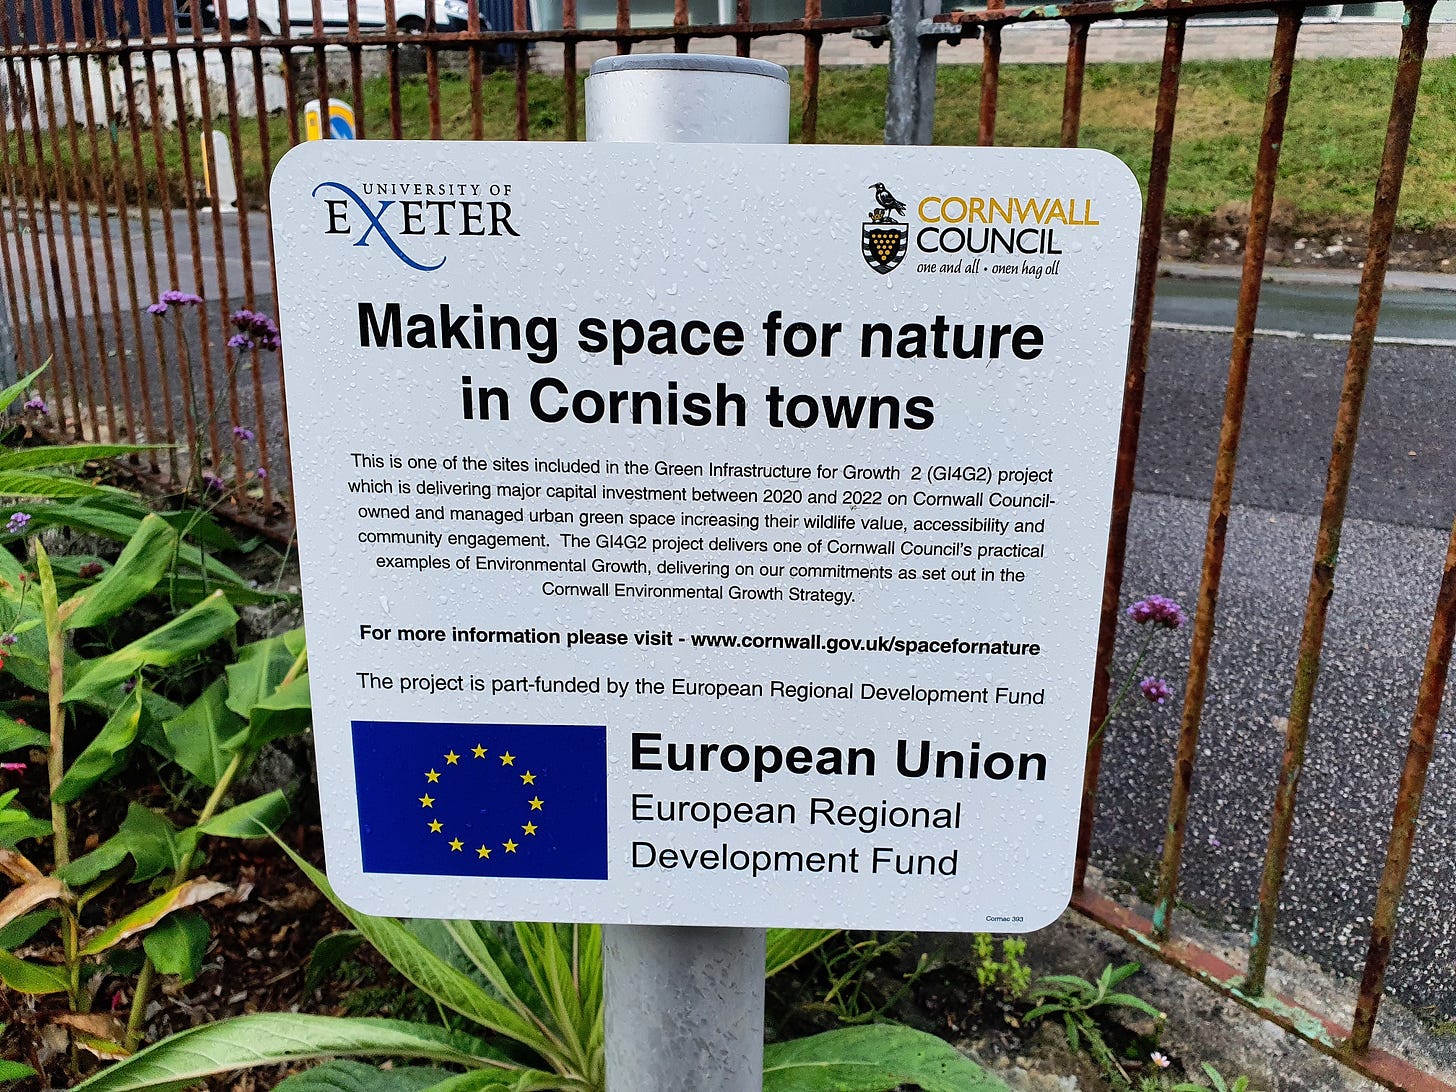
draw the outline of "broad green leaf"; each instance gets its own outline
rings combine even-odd
[[[163,723],[162,732],[167,746],[162,753],[176,762],[201,782],[210,786],[216,786],[242,742],[242,734],[246,727],[245,721],[226,707],[227,683],[220,677],[197,699],[177,716]]]
[[[45,371],[49,364],[49,359],[35,370],[0,392],[0,412],[7,410],[17,398],[28,392],[36,379]]]
[[[201,1025],[169,1037],[74,1086],[77,1092],[129,1092],[179,1090],[201,1083],[206,1077],[256,1066],[344,1056],[412,1057],[471,1068],[481,1064],[474,1051],[480,1042],[430,1025],[381,1020],[341,1018],[300,1014],[257,1014]]]
[[[182,536],[209,549],[230,552],[239,550],[239,544],[234,536],[210,514],[195,507],[186,510],[156,513],[165,520]]]
[[[604,1021],[601,1007],[588,1011],[577,989],[572,963],[573,930],[571,926],[546,923],[517,922],[515,926],[518,942],[529,971],[544,1002],[544,1011],[539,1013],[561,1044],[571,1070],[591,1079],[602,1076],[597,1070],[603,1065],[600,1055],[594,1056],[589,1047],[593,1037],[594,1023]]]
[[[27,725],[21,724],[4,714],[0,714],[0,755],[28,747],[48,747],[49,739],[47,734]]]
[[[194,879],[182,883],[115,922],[94,936],[82,947],[80,954],[84,956],[97,955],[129,937],[152,928],[169,914],[209,899],[230,890],[227,885],[203,879]]]
[[[125,819],[113,839],[119,842],[136,863],[132,882],[145,881],[176,868],[195,843],[195,836],[188,837],[188,832],[179,834],[165,817],[140,804],[131,803]]]
[[[903,1085],[915,1085],[927,1092],[1009,1092],[1008,1087],[938,1037],[905,1026],[884,1024],[844,1028],[764,1048],[763,1092],[888,1092]]]
[[[241,717],[250,719],[253,708],[274,694],[294,664],[298,654],[287,642],[288,633],[242,646],[238,649],[236,661],[226,669],[228,684],[227,707]]]
[[[253,706],[248,729],[246,746],[251,749],[257,749],[275,740],[299,733],[310,727],[312,719],[310,676],[302,674]]]
[[[439,1068],[411,1066],[384,1069],[351,1060],[341,1059],[329,1062],[289,1077],[275,1086],[272,1092],[422,1092],[437,1085],[452,1074]]]
[[[190,605],[201,601],[214,591],[222,588],[230,602],[236,606],[272,603],[290,596],[254,588],[245,584],[222,581],[215,577],[204,578],[194,575],[177,575],[168,577],[161,585],[172,600],[178,603]]]
[[[0,950],[11,951],[32,939],[40,930],[60,916],[58,911],[47,909],[22,916],[0,929]]]
[[[70,499],[106,495],[110,490],[106,487],[96,485],[74,478],[21,470],[0,470],[0,495],[28,499]]]
[[[22,960],[6,951],[0,951],[0,981],[10,988],[26,994],[39,995],[65,992],[69,986],[64,971],[56,967]]]
[[[283,843],[278,843],[320,890],[400,974],[439,1003],[488,1028],[505,1034],[545,1056],[552,1054],[552,1044],[541,1033],[536,1024],[489,995],[468,977],[431,952],[402,925],[393,919],[372,917],[352,909],[339,900],[325,876]]]
[[[597,1090],[603,1086],[599,1083],[583,1085],[579,1082],[566,1081],[559,1075],[533,1070],[521,1069],[505,1075],[496,1070],[478,1070],[450,1077],[430,1087],[426,1092],[556,1092],[560,1090],[588,1089]]]
[[[86,444],[41,446],[0,451],[0,471],[40,469],[110,459],[151,450],[166,450],[166,445]]]
[[[171,915],[161,922],[145,936],[143,943],[145,952],[160,972],[179,976],[183,983],[190,983],[196,978],[212,934],[207,921],[196,911],[182,911]]]
[[[64,699],[69,702],[95,700],[104,691],[130,677],[140,668],[148,666],[168,666],[205,649],[233,630],[238,620],[236,612],[219,591],[170,622],[111,654],[84,662],[71,673]]]
[[[119,770],[125,763],[128,750],[136,740],[141,727],[142,711],[142,688],[139,684],[105,724],[100,732],[73,762],[54,792],[54,799],[63,804],[74,802],[97,782]]]
[[[817,949],[841,931],[837,929],[768,929],[766,940],[766,977],[771,977]]]
[[[36,1075],[34,1070],[30,1067],[20,1063],[0,1058],[0,1080],[9,1081],[24,1079]]]
[[[129,493],[117,491],[52,504],[37,506],[31,511],[32,521],[28,529],[32,530],[47,526],[63,526],[104,536],[124,543],[130,540],[143,520],[152,513]],[[178,558],[183,564],[200,571],[206,571],[209,576],[229,586],[248,587],[248,582],[227,566],[200,551],[196,545],[183,541],[178,550]],[[165,521],[185,514],[157,514]]]
[[[111,619],[151,591],[170,568],[178,540],[176,532],[165,522],[153,515],[143,521],[111,568],[97,581],[78,596],[82,603],[64,624],[67,629],[87,628]]]
[[[0,850],[11,850],[22,841],[43,837],[51,833],[51,822],[33,818],[22,806],[13,802],[17,790],[12,790],[0,797]]]
[[[76,859],[56,871],[56,876],[73,887],[78,888],[89,884],[124,861],[129,853],[125,842],[114,836],[90,852]],[[132,803],[131,808],[141,807]]]
[[[364,941],[363,936],[355,930],[339,930],[321,939],[315,946],[309,958],[305,971],[304,988],[307,994],[321,986],[327,979]]]
[[[289,812],[287,800],[282,791],[277,790],[217,814],[197,828],[201,833],[213,836],[235,838],[251,838],[267,836],[276,830]]]

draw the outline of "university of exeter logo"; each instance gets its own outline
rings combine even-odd
[[[881,181],[869,187],[874,190],[877,207],[869,212],[870,219],[862,223],[862,256],[871,269],[880,274],[888,274],[899,265],[907,253],[909,237],[908,225],[893,218],[892,213],[906,214],[906,206],[895,197]]]

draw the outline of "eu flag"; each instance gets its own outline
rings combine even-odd
[[[352,736],[364,872],[369,873],[529,878],[606,879],[606,734],[604,726],[353,721]]]

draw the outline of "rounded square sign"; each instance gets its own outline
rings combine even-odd
[[[1080,150],[404,143],[319,142],[290,151],[273,178],[272,206],[329,877],[346,900],[366,911],[406,915],[659,924],[1029,930],[1056,918],[1069,896],[1141,205],[1133,176],[1111,156]]]

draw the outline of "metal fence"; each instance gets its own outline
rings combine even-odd
[[[763,36],[789,34],[803,38],[801,139],[816,139],[820,51],[826,36],[851,34],[891,43],[886,142],[929,143],[939,43],[980,38],[979,142],[995,143],[1002,35],[1028,23],[1062,22],[1068,31],[1060,143],[1078,143],[1089,28],[1107,20],[1160,20],[1166,27],[1141,241],[1099,645],[1074,905],[1078,910],[1389,1088],[1434,1092],[1456,1088],[1371,1045],[1456,631],[1456,525],[1448,547],[1352,1027],[1265,990],[1359,427],[1433,1],[1409,0],[1310,578],[1283,756],[1247,966],[1236,967],[1172,933],[1214,632],[1259,298],[1302,6],[1259,0],[1109,0],[941,13],[939,0],[893,0],[890,16],[823,17],[822,0],[805,0],[803,19],[754,23],[749,0],[735,0],[734,22],[690,24],[688,0],[674,0],[670,23],[636,27],[628,0],[617,0],[612,26],[582,28],[575,0],[563,0],[561,29],[532,29],[526,0],[512,0],[512,30],[489,27],[475,3],[447,29],[442,0],[424,0],[423,28],[385,0],[381,27],[365,27],[352,0],[347,26],[326,26],[324,0],[305,0],[311,19],[264,29],[254,2],[215,0],[215,30],[183,25],[172,6],[111,0],[17,0],[0,26],[0,271],[21,372],[54,361],[39,383],[57,433],[80,440],[135,440],[167,445],[166,453],[132,459],[132,471],[167,488],[182,489],[204,468],[236,487],[236,516],[276,536],[288,533],[286,411],[276,355],[222,346],[230,312],[272,295],[264,188],[278,151],[304,137],[303,99],[348,101],[361,136],[376,134],[366,90],[382,84],[388,136],[442,135],[441,80],[462,78],[468,87],[470,136],[487,135],[486,73],[502,63],[514,72],[509,132],[530,140],[535,118],[559,111],[561,136],[579,138],[577,46],[606,41],[625,54],[639,42],[718,39],[744,57]],[[1159,251],[1186,28],[1197,17],[1271,10],[1277,19],[1196,609],[1188,677],[1154,911],[1146,920],[1086,885],[1107,711],[1153,317]],[[143,309],[169,287],[208,299],[191,329]],[[560,45],[562,79],[532,82],[531,51],[539,42]],[[424,79],[424,135],[413,130],[404,88]],[[120,28],[116,35],[64,44],[66,26]],[[256,426],[256,458],[233,429]],[[224,206],[228,172],[237,191],[236,212]]]

